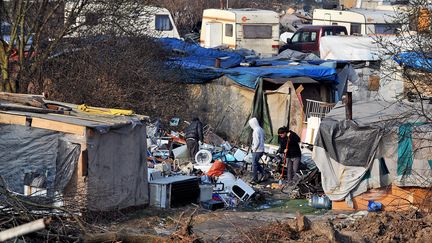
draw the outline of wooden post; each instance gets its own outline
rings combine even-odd
[[[41,219],[28,223],[0,232],[0,242],[3,242],[10,239],[24,235],[30,233],[44,229],[50,222],[49,218],[45,219]]]
[[[352,92],[347,92],[346,95],[345,105],[346,115],[346,120],[352,120]]]

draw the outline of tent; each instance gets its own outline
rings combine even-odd
[[[146,117],[139,115],[133,115],[125,116],[121,115],[103,114],[99,112],[91,112],[80,110],[77,105],[47,101],[51,105],[55,104],[71,108],[70,113],[60,114],[54,114],[37,108],[10,103],[6,104],[2,102],[2,109],[0,113],[0,173],[10,191],[23,195],[29,195],[28,191],[30,187],[45,188],[45,197],[63,196],[65,205],[78,205],[91,210],[100,211],[120,209],[132,206],[148,204],[147,166],[146,161],[146,128],[145,123]],[[34,184],[34,177],[44,178],[43,183]]]
[[[321,123],[314,147],[313,158],[322,174],[323,189],[328,197],[333,201],[345,201],[353,207],[362,205],[352,205],[352,201],[370,190],[392,186],[396,188],[402,188],[409,187],[430,189],[432,185],[432,150],[430,138],[432,137],[432,123],[425,116],[418,112],[418,104],[401,102],[390,103],[383,101],[364,101],[353,103],[353,120],[345,120],[345,109],[343,105],[339,104],[331,111]],[[425,114],[431,114],[432,105],[424,104]],[[402,200],[409,201],[406,197]]]

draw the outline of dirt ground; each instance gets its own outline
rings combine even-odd
[[[284,211],[268,209],[264,210],[246,211],[239,209],[223,209],[215,211],[204,210],[197,205],[190,205],[184,207],[173,209],[146,208],[124,214],[112,221],[99,224],[99,228],[104,231],[117,232],[121,231],[133,234],[144,234],[156,237],[154,241],[197,242],[340,242],[429,242],[432,235],[432,214],[422,213],[418,211],[400,212],[336,212],[329,211],[313,212],[304,216],[299,213],[293,213],[291,208]],[[184,231],[185,226],[189,226],[188,231]]]

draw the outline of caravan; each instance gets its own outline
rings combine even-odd
[[[203,47],[211,48],[222,45],[226,45],[230,48],[237,49],[243,48],[252,49],[258,54],[265,56],[270,56],[278,54],[279,44],[279,15],[274,11],[254,9],[205,9],[203,15],[200,42]]]
[[[127,17],[121,18],[112,14],[106,14],[106,6],[94,3],[96,4],[90,4],[83,9],[82,14],[78,16],[73,27],[80,28],[80,32],[72,33],[69,37],[87,36],[94,35],[102,35],[106,33],[132,33],[135,35],[146,35],[154,37],[161,37],[180,38],[178,31],[171,14],[166,8],[163,8],[151,6],[137,6],[133,11],[126,7],[123,11],[128,12]],[[66,5],[64,14],[66,18],[70,13],[74,4],[70,3]],[[111,23],[116,21],[116,27]]]
[[[346,10],[315,9],[313,12],[313,25],[336,25],[345,26],[350,35],[392,35],[397,33],[402,26],[400,23],[394,23],[395,11],[385,10],[352,9]]]

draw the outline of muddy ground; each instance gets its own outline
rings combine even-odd
[[[113,219],[104,222],[104,218],[95,223],[102,232],[121,232],[125,235],[145,235],[154,241],[205,242],[429,242],[432,237],[432,214],[413,210],[406,212],[342,212],[322,211],[311,209],[305,215],[293,212],[302,205],[303,200],[295,200],[291,207],[275,207],[263,210],[225,209],[210,211],[200,208],[197,204],[174,209],[143,208],[119,215]]]

